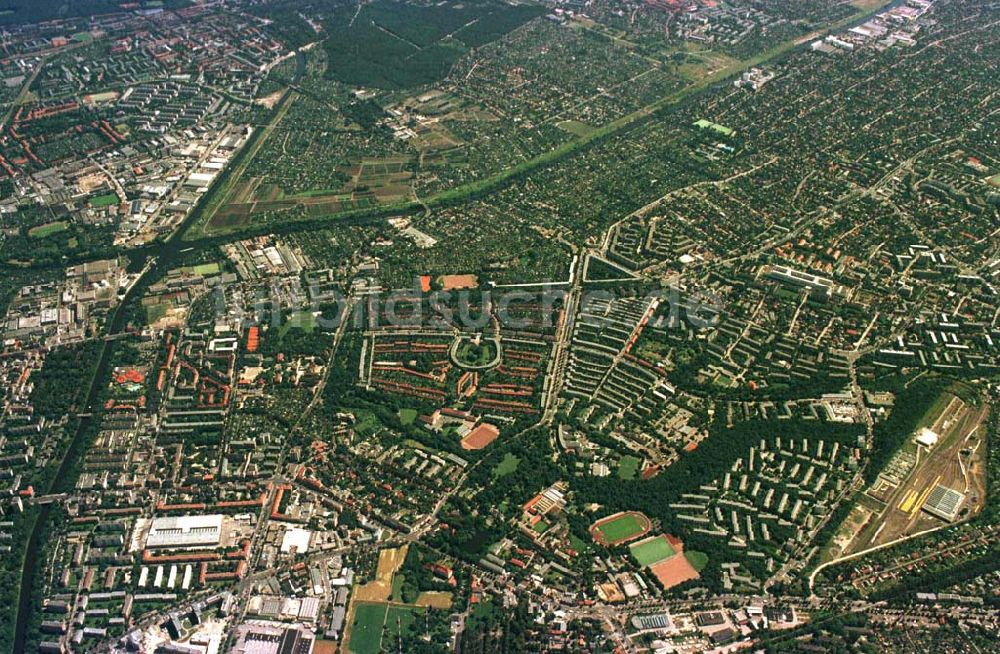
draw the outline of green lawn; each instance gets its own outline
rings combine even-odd
[[[644,525],[636,515],[629,513],[617,518],[598,527],[598,530],[608,542],[613,543],[635,536],[643,532]]]
[[[641,462],[639,458],[633,456],[625,455],[619,462],[617,473],[617,475],[620,479],[629,480],[635,479]]]
[[[685,557],[694,569],[700,573],[708,564],[709,558],[707,554],[696,550],[684,551]]]
[[[642,566],[649,566],[660,561],[670,558],[676,554],[675,550],[662,535],[646,539],[637,543],[630,545],[630,551],[634,559]]]
[[[402,602],[402,588],[405,581],[405,574],[397,573],[393,575],[392,584],[392,588],[390,597],[393,602]]]
[[[735,132],[730,128],[704,119],[700,119],[693,124],[695,126],[701,129],[709,128],[725,136],[730,136]]]
[[[217,274],[220,272],[220,267],[218,263],[207,263],[192,267],[192,272],[196,275],[205,276]]]
[[[573,135],[582,137],[587,136],[596,131],[596,128],[592,126],[582,122],[574,120],[566,120],[556,124],[559,128]]]
[[[494,618],[497,612],[496,606],[491,601],[487,600],[478,603],[473,606],[468,623],[470,626],[484,623]]]
[[[383,603],[358,603],[355,609],[354,621],[351,629],[350,640],[347,651],[359,654],[378,654],[381,650],[380,645],[382,633],[382,627],[386,620],[387,605]]]
[[[68,229],[68,222],[64,221],[54,221],[33,227],[28,230],[28,236],[36,238],[43,238]]]
[[[116,205],[120,202],[116,193],[108,193],[103,195],[92,197],[88,200],[92,207],[99,208]]]
[[[493,478],[497,479],[515,471],[520,463],[520,459],[508,452],[504,456],[500,463],[498,463],[493,472]]]
[[[570,545],[572,549],[579,553],[583,553],[589,550],[589,545],[584,541],[574,534],[570,534],[569,539]]]
[[[146,307],[146,318],[147,324],[152,324],[166,316],[170,306],[165,303],[156,303]]]
[[[410,425],[414,423],[419,413],[416,410],[408,408],[403,408],[398,410],[398,415],[400,422],[404,425]]]
[[[382,425],[376,416],[372,411],[365,409],[351,409],[355,415],[356,421],[354,426],[355,432],[363,437],[368,437],[372,435],[376,432],[381,429]]]
[[[316,319],[311,311],[300,311],[291,314],[288,318],[285,323],[280,326],[278,335],[280,339],[293,327],[301,329],[307,333],[311,333],[315,330],[316,324]]]

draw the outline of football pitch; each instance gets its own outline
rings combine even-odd
[[[671,557],[676,553],[673,548],[663,536],[655,536],[631,545],[630,546],[630,552],[639,565],[644,566],[648,566]]]
[[[649,528],[649,520],[641,514],[630,512],[595,524],[594,528],[599,534],[602,540],[609,544],[615,544],[633,539],[645,533]]]

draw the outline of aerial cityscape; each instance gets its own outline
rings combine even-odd
[[[1000,2],[986,0],[0,0],[0,603],[0,653],[200,654],[839,653],[1000,654]]]

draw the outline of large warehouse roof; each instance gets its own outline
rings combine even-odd
[[[954,521],[957,517],[960,510],[965,500],[965,495],[958,491],[941,485],[937,485],[929,496],[922,508],[926,511],[947,521]]]
[[[146,548],[157,548],[206,547],[217,546],[221,543],[223,518],[222,514],[173,517],[161,517],[153,520],[146,543]]]

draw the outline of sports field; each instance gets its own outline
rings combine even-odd
[[[44,238],[51,235],[65,230],[69,228],[69,223],[65,221],[54,221],[51,222],[35,226],[28,230],[28,236],[36,238]]]
[[[99,208],[116,205],[120,202],[116,193],[108,193],[103,195],[92,197],[88,200],[92,207]]]
[[[644,514],[637,512],[628,512],[613,515],[598,521],[591,528],[591,534],[595,541],[607,545],[618,545],[635,539],[647,533],[651,527],[650,521]]]
[[[684,582],[696,579],[700,576],[698,572],[688,560],[685,556],[675,556],[666,560],[656,563],[649,568],[664,589],[669,589]]]
[[[629,546],[632,555],[639,565],[644,566],[650,566],[660,561],[670,558],[676,554],[674,550],[663,535],[657,535],[640,541]]]

